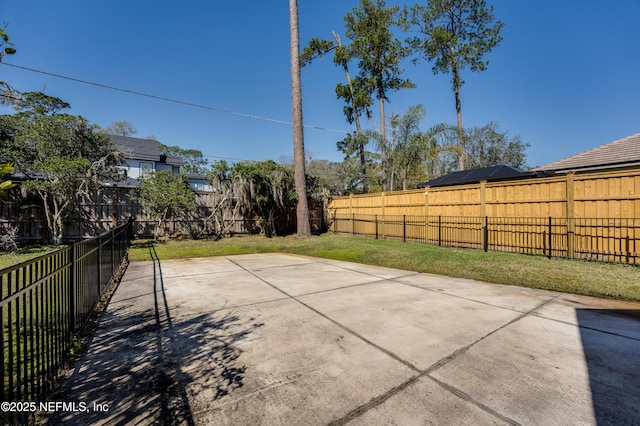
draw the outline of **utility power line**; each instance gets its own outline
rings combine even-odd
[[[281,120],[234,111],[175,99],[160,96],[117,87],[104,84],[58,74],[4,62],[0,62],[0,65],[3,65],[32,72],[50,76],[75,82],[99,87],[107,89],[150,98],[162,101],[174,103],[228,114],[259,120],[281,124],[292,125],[290,121]],[[334,133],[349,134],[350,132],[311,125],[303,125],[306,128],[325,131]]]

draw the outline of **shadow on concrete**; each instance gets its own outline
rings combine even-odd
[[[153,258],[153,291],[143,291],[135,296],[112,301],[105,311],[87,352],[64,384],[60,398],[64,401],[84,402],[87,406],[87,412],[56,413],[47,419],[47,424],[129,424],[194,425],[193,414],[189,394],[216,400],[243,386],[246,367],[237,361],[241,353],[236,346],[237,342],[246,338],[259,324],[244,322],[237,316],[229,312],[222,314],[219,310],[182,320],[172,318],[163,278],[161,264],[151,244],[149,248]]]
[[[582,309],[576,309],[583,349],[588,370],[592,401],[597,425],[617,425],[640,424],[640,310]]]

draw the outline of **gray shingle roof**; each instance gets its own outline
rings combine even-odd
[[[136,138],[116,135],[108,135],[112,142],[124,153],[126,158],[132,159],[154,161],[160,161],[160,150],[158,141],[147,139]]]
[[[169,155],[166,156],[164,155],[161,156],[161,161],[165,162],[165,163],[170,165],[181,166],[185,164],[184,160],[181,157]]]
[[[628,164],[640,163],[640,133],[635,134],[589,150],[567,158],[533,169],[535,171],[563,171],[616,166],[623,167]]]

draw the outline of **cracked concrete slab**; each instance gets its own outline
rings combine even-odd
[[[275,425],[406,424],[639,424],[640,376],[640,304],[615,302],[357,264],[284,254],[253,255],[143,262],[131,264],[101,318],[85,354],[69,373],[58,400],[84,402],[90,407],[85,413],[53,413],[45,418],[49,424]],[[93,403],[106,404],[107,410],[92,410]]]
[[[432,292],[393,282],[385,282],[376,284],[351,288],[336,292],[332,292],[300,297],[301,300],[379,346],[391,352],[420,370],[424,370],[459,349],[467,346],[519,316],[518,312]]]

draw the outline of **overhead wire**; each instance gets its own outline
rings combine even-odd
[[[239,116],[252,119],[287,125],[292,125],[293,123],[289,121],[282,120],[261,116],[220,108],[194,103],[142,92],[99,83],[68,76],[9,63],[0,61],[0,65],[3,65],[15,68],[58,78],[80,83],[135,95],[178,104]],[[322,127],[308,124],[302,125],[306,128],[330,132],[334,133],[349,134],[350,132]]]

